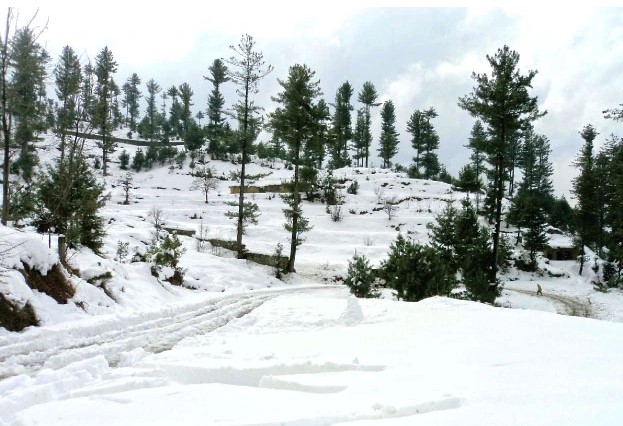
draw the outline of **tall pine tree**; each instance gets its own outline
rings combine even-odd
[[[361,135],[361,157],[362,161],[361,166],[364,166],[363,159],[365,159],[365,167],[368,167],[369,152],[372,141],[372,137],[370,128],[371,126],[371,108],[382,104],[376,102],[378,94],[372,82],[368,81],[363,84],[362,90],[358,93],[358,99],[360,103],[364,104],[363,119]]]
[[[576,208],[576,229],[578,240],[578,245],[581,251],[580,262],[580,275],[583,271],[585,258],[584,246],[595,248],[598,232],[598,208],[595,195],[598,183],[596,180],[594,158],[594,140],[598,134],[596,130],[592,125],[588,124],[581,130],[580,135],[584,141],[581,152],[576,160],[575,164],[580,173],[573,181],[573,187],[572,191],[577,199]]]
[[[353,93],[353,89],[350,83],[346,80],[338,89],[336,93],[335,102],[333,105],[335,109],[332,122],[332,131],[331,168],[340,168],[350,165],[350,158],[348,152],[348,144],[352,137],[352,131],[351,112],[353,109],[351,102],[351,98]]]
[[[245,256],[242,241],[244,213],[244,200],[246,173],[246,165],[257,135],[260,108],[255,104],[252,98],[257,93],[260,80],[267,76],[274,68],[270,65],[266,66],[262,53],[255,50],[255,40],[249,35],[243,35],[238,45],[229,47],[235,53],[227,62],[231,67],[228,73],[230,79],[237,87],[238,101],[234,106],[235,115],[238,120],[238,126],[237,137],[241,150],[240,188],[237,218],[237,250],[239,259]]]
[[[282,90],[273,100],[279,104],[278,108],[270,115],[270,125],[274,132],[276,137],[285,141],[289,148],[294,167],[293,190],[288,208],[283,211],[287,219],[286,228],[291,234],[290,254],[287,271],[294,272],[296,249],[302,242],[301,234],[310,229],[307,219],[302,216],[299,176],[299,169],[301,161],[301,152],[313,138],[319,121],[319,109],[315,102],[317,97],[321,95],[319,87],[319,81],[314,81],[315,73],[306,66],[298,64],[290,67],[287,81],[278,80]]]
[[[391,167],[391,159],[395,156],[398,151],[398,146],[399,142],[398,138],[399,134],[396,130],[395,123],[396,120],[395,107],[391,100],[387,100],[383,104],[381,111],[381,120],[382,118],[381,128],[380,145],[378,151],[380,156],[383,161],[383,168],[387,168]]]
[[[225,149],[224,132],[224,125],[225,119],[223,115],[225,100],[221,92],[221,85],[229,81],[228,70],[224,62],[220,59],[215,59],[209,69],[210,75],[203,78],[212,83],[213,87],[208,98],[208,107],[207,111],[208,121],[207,129],[208,147],[208,152],[212,155],[218,158],[222,155]]]
[[[112,131],[114,130],[113,115],[113,100],[115,93],[118,89],[113,77],[117,70],[117,65],[109,48],[105,46],[96,57],[95,75],[97,79],[97,83],[95,91],[97,96],[95,107],[94,122],[94,127],[99,129],[102,139],[100,145],[102,152],[102,160],[103,174],[107,176],[109,158],[109,154],[114,151],[114,144],[112,140]]]
[[[521,127],[536,120],[544,114],[538,111],[537,97],[530,96],[528,89],[532,87],[532,81],[537,71],[529,71],[527,75],[521,75],[517,67],[520,55],[505,45],[492,56],[486,55],[491,69],[491,75],[473,73],[472,77],[476,84],[471,94],[459,98],[459,106],[467,111],[473,116],[481,119],[486,126],[489,137],[485,151],[491,168],[489,176],[491,181],[490,198],[493,211],[492,218],[495,226],[493,235],[492,268],[488,278],[491,283],[497,282],[498,260],[500,250],[502,214],[502,205],[505,194],[510,147],[514,140],[514,136]]]
[[[137,123],[139,112],[139,102],[142,95],[139,87],[141,83],[140,77],[135,73],[133,73],[124,84],[122,88],[124,94],[124,98],[122,104],[126,109],[126,120],[129,127],[132,132],[137,131]]]

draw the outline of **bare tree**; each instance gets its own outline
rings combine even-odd
[[[121,185],[123,192],[124,190],[125,198],[123,204],[125,205],[129,205],[130,191],[132,189],[132,185],[133,179],[132,173],[128,172],[126,172],[126,174],[120,179],[119,184]]]
[[[391,197],[393,198],[385,199],[383,201],[383,210],[388,216],[388,218],[391,222],[391,220],[394,216],[397,209],[397,205],[395,197]]]
[[[212,169],[208,168],[204,168],[196,173],[193,182],[191,186],[191,190],[200,190],[204,192],[205,198],[205,203],[208,203],[208,195],[210,191],[217,189],[218,185],[218,178],[213,177],[213,173]]]
[[[154,226],[157,232],[159,232],[164,224],[164,213],[162,209],[158,207],[154,206],[150,209],[150,210],[148,214],[149,218],[149,220]]]

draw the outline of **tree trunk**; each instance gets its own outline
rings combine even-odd
[[[244,106],[243,129],[243,134],[241,147],[242,153],[242,158],[240,182],[239,204],[237,230],[237,254],[239,259],[244,258],[244,250],[242,242],[243,227],[244,201],[245,178],[246,166],[247,147],[249,112],[249,96],[250,82],[248,78],[247,78],[245,86],[245,99]]]
[[[293,211],[292,224],[291,241],[289,261],[288,260],[287,271],[290,273],[296,271],[294,267],[296,254],[297,242],[299,207],[300,202],[299,195],[299,159],[300,143],[297,141],[295,148],[295,160],[294,158],[295,165],[293,203]]]
[[[11,127],[10,118],[7,109],[8,100],[7,99],[7,85],[8,63],[8,40],[11,16],[12,8],[8,8],[7,14],[4,39],[1,48],[2,63],[0,65],[0,71],[2,74],[0,77],[2,83],[1,92],[2,126],[4,141],[3,176],[3,183],[2,214],[1,221],[4,226],[8,223],[9,215],[9,173],[10,151],[10,133]]]

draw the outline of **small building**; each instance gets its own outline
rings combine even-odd
[[[542,251],[545,257],[551,260],[575,260],[579,254],[578,250],[575,246],[572,238],[564,234],[556,228],[551,227],[546,230],[549,236],[549,241],[546,248]]]
[[[288,193],[292,192],[292,183],[282,183],[280,184],[254,185],[245,185],[244,193]],[[230,194],[240,194],[240,188],[239,184],[234,186],[230,186]],[[308,188],[307,184],[300,183],[299,188],[301,192],[305,192]]]

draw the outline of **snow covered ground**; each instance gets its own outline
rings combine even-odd
[[[237,198],[228,190],[233,181],[222,180],[205,204],[202,192],[192,191],[187,158],[184,169],[157,166],[134,175],[130,205],[124,205],[118,164],[104,181],[112,197],[102,212],[108,228],[102,258],[85,249],[70,253],[70,262],[82,275],[69,277],[78,292],[65,306],[28,287],[19,273],[11,270],[0,279],[0,291],[14,301],[32,303],[43,326],[12,334],[0,328],[0,425],[219,424],[229,425],[418,424],[545,424],[618,425],[623,417],[623,372],[618,361],[623,345],[623,295],[619,290],[601,294],[590,285],[591,274],[579,277],[575,262],[543,262],[541,266],[552,274],[537,275],[513,271],[503,278],[505,289],[497,304],[505,309],[441,298],[411,304],[385,300],[355,300],[342,287],[327,284],[346,271],[347,262],[355,253],[364,254],[377,266],[399,232],[421,242],[429,241],[426,227],[450,200],[458,205],[464,194],[453,191],[448,184],[411,179],[388,170],[345,168],[334,173],[343,182],[343,220],[334,223],[323,204],[304,203],[304,212],[313,227],[297,254],[297,273],[283,281],[273,278],[271,268],[236,259],[227,250],[199,247],[195,238],[180,236],[186,250],[180,263],[186,270],[185,285],[198,290],[176,287],[152,277],[147,263],[129,262],[133,252],[144,252],[154,233],[151,210],[161,210],[166,227],[203,232],[208,238],[235,239],[235,224],[223,214]],[[244,241],[250,251],[271,254],[279,241],[288,248],[288,234],[283,228],[282,200],[272,194],[248,195],[260,208],[259,225],[249,227]],[[57,260],[54,237],[48,250],[48,236],[0,227],[0,240],[17,246],[3,261],[7,267],[28,263],[45,273]],[[292,175],[282,163],[254,163],[248,173],[261,175],[256,184],[278,183]],[[238,166],[229,162],[209,161],[217,176],[228,177]],[[401,201],[391,221],[379,206],[382,198]],[[130,254],[125,260],[114,259],[119,242],[128,243]],[[47,162],[55,152],[50,138],[42,159]],[[356,180],[360,188],[357,195],[346,194],[346,187]],[[112,276],[102,284],[85,281],[106,273]],[[588,316],[606,321],[557,315],[555,312]],[[533,296],[537,282],[543,287],[544,297]],[[137,147],[124,146],[132,155]]]
[[[417,303],[354,299],[342,288],[331,287],[302,294],[294,293],[271,298],[245,316],[211,332],[188,337],[166,352],[151,353],[139,348],[121,355],[119,363],[113,367],[99,354],[59,369],[43,368],[33,377],[18,376],[5,380],[0,409],[7,424],[20,425],[216,425],[397,425],[484,424],[507,425],[619,425],[623,414],[621,399],[623,371],[619,358],[623,349],[622,324],[523,310],[503,309],[437,297]]]

